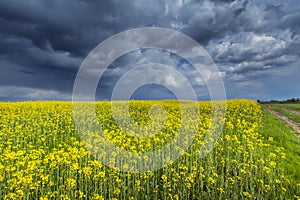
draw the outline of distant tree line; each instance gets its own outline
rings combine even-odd
[[[279,104],[277,103],[281,104],[294,103],[300,103],[300,98],[290,98],[292,99],[283,100],[281,101],[277,100],[263,101],[257,100],[258,103],[262,103],[262,104],[266,103],[264,104],[270,103]]]

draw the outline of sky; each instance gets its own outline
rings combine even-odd
[[[1,0],[0,8],[0,101],[55,100],[71,100],[74,84],[78,71],[84,60],[97,45],[114,35],[134,28],[153,27],[167,28],[187,35],[199,43],[211,57],[219,71],[218,75],[223,79],[227,99],[244,98],[266,100],[276,99],[280,100],[300,96],[300,0],[164,0],[150,1],[134,0],[130,1],[114,0],[91,0],[87,1],[79,0],[53,0],[49,1],[35,0]],[[110,99],[118,80],[135,65],[149,62],[160,63],[170,66],[185,76],[192,86],[199,100],[210,99],[210,94],[207,87],[199,75],[194,72],[195,68],[183,58],[171,52],[157,49],[140,49],[128,53],[118,58],[109,66],[100,79],[96,93],[96,99]],[[171,99],[177,96],[167,86],[180,87],[184,90],[184,84],[175,74],[163,72],[158,66],[147,68],[148,72],[143,71],[144,76],[151,74],[158,82],[144,85],[133,92],[131,98],[136,99]],[[137,72],[131,78],[136,81],[142,76]],[[124,96],[127,91],[123,87]],[[210,72],[209,77],[214,77]]]

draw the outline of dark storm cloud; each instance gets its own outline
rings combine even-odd
[[[25,1],[7,1],[0,1],[0,99],[9,99],[17,99],[17,88],[23,87],[32,96],[21,94],[27,99],[52,95],[57,98],[67,99],[71,94],[75,75],[82,61],[94,47],[108,37],[131,28],[153,26],[169,28],[180,31],[195,39],[207,49],[224,75],[226,84],[234,87],[235,82],[244,83],[245,87],[249,87],[250,83],[263,76],[266,80],[279,70],[287,66],[296,67],[300,57],[300,8],[299,1],[241,0],[179,0],[175,1],[171,0],[146,2],[142,1],[121,1],[117,0],[97,1],[66,0],[40,1],[31,0]],[[108,94],[112,87],[111,83],[125,71],[120,70],[116,76],[108,76],[103,79],[104,95]],[[257,84],[253,84],[253,88],[258,87]],[[234,97],[235,91],[230,91]],[[9,92],[12,87],[14,92]]]
[[[224,3],[230,3],[236,1],[234,0],[209,0],[213,2]]]
[[[43,1],[21,1],[17,3],[13,3],[9,1],[1,1],[0,10],[2,21],[3,32],[5,36],[18,37],[25,37],[32,41],[35,46],[44,49],[49,43],[54,50],[58,50],[67,51],[76,55],[81,55],[95,44],[100,39],[99,36],[105,37],[105,33],[109,31],[109,22],[105,18],[105,10],[110,10],[104,6],[99,6],[97,11],[93,2],[88,3],[75,1],[53,1],[49,2]],[[97,24],[101,24],[101,26],[97,28]],[[98,11],[101,15],[96,15]],[[105,4],[109,7],[109,3]]]
[[[249,19],[246,24],[241,26],[239,31],[234,32],[231,34],[226,34],[222,37],[218,39],[210,40],[208,47],[215,61],[226,73],[226,80],[232,87],[236,81],[237,84],[248,83],[244,88],[249,88],[249,83],[253,83],[253,87],[259,91],[260,86],[256,82],[262,77],[271,82],[273,79],[272,77],[276,72],[293,65],[293,68],[298,68],[297,63],[299,63],[299,48],[300,44],[299,37],[299,30],[298,26],[299,22],[299,3],[295,5],[292,10],[289,4],[282,2],[276,5],[266,4],[265,5],[249,2],[239,17],[241,19]],[[289,90],[296,91],[296,88],[291,84]],[[286,81],[286,77],[283,76],[283,81]],[[296,96],[300,94],[295,93]]]

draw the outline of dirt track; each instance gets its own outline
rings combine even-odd
[[[275,115],[279,118],[284,121],[290,126],[298,133],[297,136],[299,139],[300,137],[300,127],[297,123],[285,116],[280,113],[269,108],[266,109],[271,113]]]

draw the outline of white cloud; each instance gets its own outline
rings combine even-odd
[[[217,61],[228,61],[251,60],[263,60],[269,57],[275,56],[283,52],[283,51],[290,43],[289,38],[285,38],[286,40],[281,39],[277,37],[270,35],[262,34],[258,34],[250,32],[243,32],[236,35],[229,35],[217,41],[214,41],[209,44],[209,48],[212,53]]]
[[[172,87],[178,88],[179,87],[179,83],[177,82],[175,77],[171,75],[167,75],[166,77],[165,75],[165,84]]]

